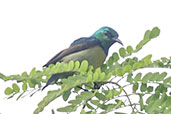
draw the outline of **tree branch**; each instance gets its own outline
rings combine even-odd
[[[129,96],[125,90],[122,86],[115,82],[107,81],[109,82],[102,82],[103,84],[107,84],[108,83],[116,85],[120,88],[123,88],[123,90],[127,98],[132,109],[133,112],[134,110],[134,109],[131,101],[129,97]]]

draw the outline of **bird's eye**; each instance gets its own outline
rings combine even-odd
[[[109,31],[106,31],[105,29],[104,34],[107,35],[108,35]]]

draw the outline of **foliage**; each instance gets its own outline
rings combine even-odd
[[[12,87],[7,87],[5,90],[5,94],[9,96],[8,98],[12,98],[14,95],[18,95],[17,100],[26,94],[31,96],[37,92],[37,91],[41,91],[42,85],[44,85],[51,76],[52,74],[56,73],[71,72],[71,71],[76,73],[72,76],[59,80],[54,84],[57,84],[60,88],[56,90],[50,90],[47,94],[38,105],[33,114],[37,114],[40,112],[50,103],[54,100],[61,96],[63,97],[63,100],[68,102],[68,105],[57,109],[57,111],[62,112],[70,113],[76,111],[80,107],[82,107],[81,114],[105,114],[111,112],[118,114],[126,114],[123,112],[118,112],[119,109],[127,107],[131,108],[133,114],[139,113],[160,114],[171,114],[171,97],[169,92],[169,88],[171,88],[171,77],[168,76],[166,72],[158,73],[160,72],[150,72],[143,74],[139,69],[150,68],[171,68],[171,58],[164,57],[158,60],[151,61],[152,55],[147,55],[141,59],[132,56],[133,53],[136,53],[143,48],[143,46],[151,40],[159,35],[160,30],[156,27],[151,30],[146,30],[143,40],[139,42],[135,49],[131,46],[127,46],[126,48],[120,48],[119,53],[115,52],[113,54],[106,62],[101,68],[93,69],[93,67],[88,65],[88,63],[86,60],[80,63],[77,61],[71,61],[67,64],[56,63],[56,65],[51,65],[47,68],[43,68],[42,71],[33,68],[30,73],[24,72],[20,75],[16,75],[6,76],[0,73],[0,78],[5,81],[14,80],[18,83],[12,83]],[[75,96],[75,99],[69,100],[69,96]],[[133,100],[135,96],[138,96],[138,101]],[[52,114],[56,113],[52,108]],[[32,89],[31,93],[29,89]],[[19,85],[21,82],[22,86]],[[134,71],[139,71],[138,73]]]

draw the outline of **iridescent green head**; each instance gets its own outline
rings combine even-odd
[[[113,29],[109,27],[103,27],[101,28],[95,32],[92,36],[93,37],[97,38],[100,42],[102,47],[107,55],[108,53],[108,51],[111,45],[112,45],[116,42],[120,43],[122,46],[123,44],[118,38],[119,36],[117,32]]]

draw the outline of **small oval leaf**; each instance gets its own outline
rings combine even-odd
[[[85,60],[83,61],[82,62],[80,68],[81,73],[82,72],[86,72],[88,68],[88,62],[89,61]]]
[[[28,90],[27,89],[27,85],[26,82],[23,82],[22,89],[24,91]]]
[[[18,85],[14,83],[12,86],[13,90],[17,93],[21,90],[20,89]]]
[[[113,56],[113,61],[116,62],[119,60],[119,56],[118,53],[114,52],[116,53],[113,53],[112,58]]]
[[[71,90],[67,90],[69,91],[65,91],[63,94],[63,100],[66,101],[67,101],[71,93]]]
[[[160,32],[160,29],[158,27],[154,27],[151,32],[150,35],[150,37],[151,39],[156,37],[159,36]]]
[[[80,62],[78,61],[76,61],[74,67],[73,71],[74,69],[74,71],[78,70],[78,69],[80,66]]]
[[[132,46],[128,46],[126,50],[127,50],[128,54],[132,54],[134,50],[133,50]]]
[[[15,91],[9,87],[7,87],[4,92],[6,95],[9,95],[13,93]]]
[[[126,55],[126,53],[125,48],[120,48],[119,50],[120,56],[124,58]]]

